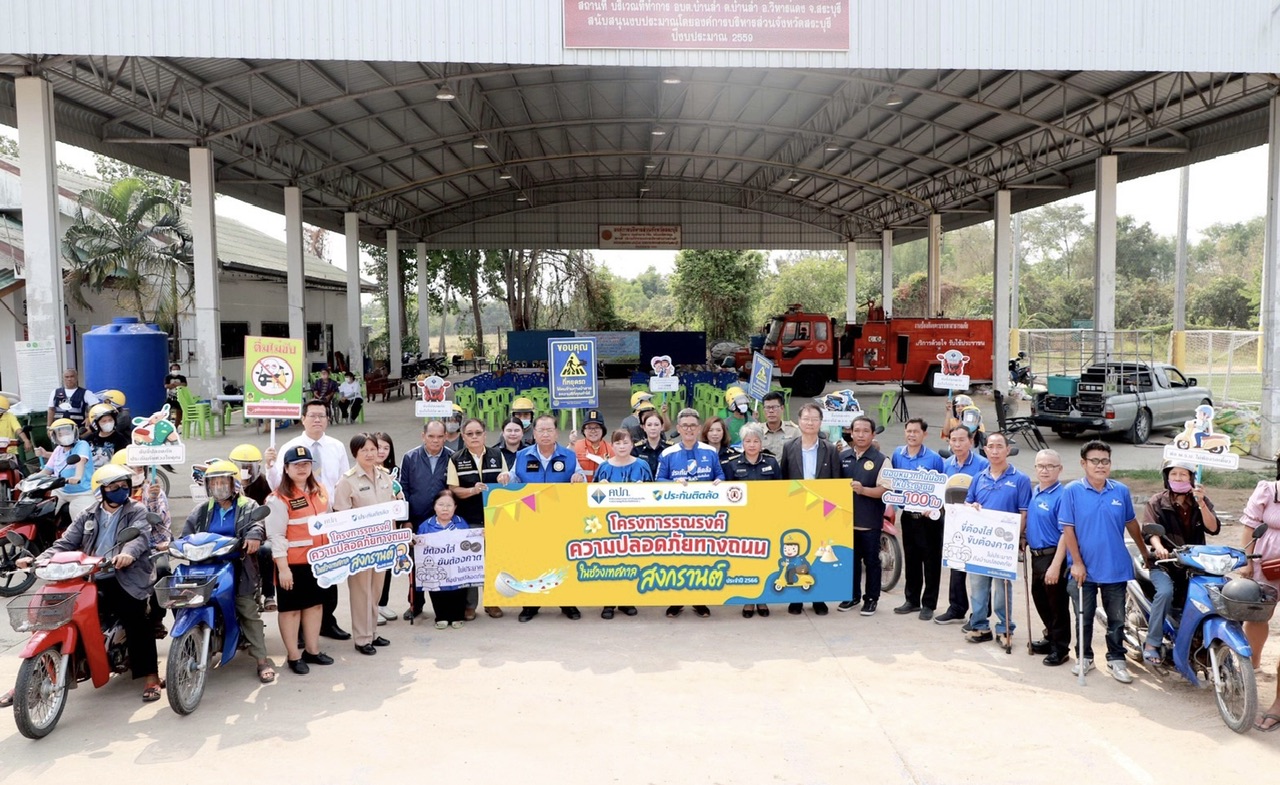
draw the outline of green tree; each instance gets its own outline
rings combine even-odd
[[[1082,269],[1087,269],[1087,260],[1092,257],[1091,243],[1085,243],[1092,237],[1092,229],[1083,207],[1078,204],[1069,202],[1060,202],[1026,212],[1022,221],[1023,240],[1028,252],[1028,261],[1039,263],[1047,262],[1061,269],[1066,278],[1070,278]]]
[[[165,195],[173,204],[190,204],[191,197],[190,184],[185,181],[165,176],[140,167],[133,166],[103,155],[94,154],[95,171],[98,177],[109,184],[128,179],[138,180],[144,183],[150,191]]]
[[[847,266],[842,253],[808,255],[795,259],[779,259],[776,263],[778,271],[767,297],[762,298],[766,314],[783,313],[789,304],[800,303],[806,311],[824,313],[843,318],[846,310],[845,296],[847,273]]]
[[[1132,215],[1122,215],[1117,219],[1116,266],[1118,276],[1126,276],[1133,280],[1152,279],[1162,282],[1171,280],[1174,271],[1176,250],[1174,239],[1156,234],[1149,223],[1138,224]]]
[[[1204,327],[1247,329],[1257,324],[1258,311],[1250,295],[1248,285],[1239,277],[1229,275],[1213,279],[1189,292],[1187,307],[1188,322]]]
[[[124,179],[103,190],[93,189],[82,192],[73,223],[63,237],[62,251],[72,268],[65,281],[73,302],[82,307],[91,308],[84,295],[85,289],[98,293],[110,288],[129,301],[136,316],[143,322],[156,322],[171,328],[176,324],[177,314],[189,304],[191,297],[191,237],[175,203],[164,194],[154,191],[137,179]],[[148,314],[147,303],[154,305]]]
[[[740,340],[751,332],[755,299],[765,267],[765,256],[758,251],[708,250],[683,250],[676,256],[673,287],[680,316],[705,330],[709,344],[724,340]]]

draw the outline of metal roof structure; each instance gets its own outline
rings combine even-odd
[[[1254,146],[1267,138],[1267,103],[1280,86],[1276,74],[1166,72],[921,70],[481,64],[112,56],[2,56],[0,74],[42,73],[54,86],[58,139],[172,176],[187,177],[187,147],[204,144],[214,150],[219,191],[278,212],[285,184],[302,188],[306,222],[341,232],[343,211],[360,212],[363,240],[380,240],[386,228],[434,247],[596,247],[599,223],[681,223],[685,247],[833,248],[893,228],[899,241],[921,236],[930,213],[940,213],[946,230],[988,219],[995,190],[1012,189],[1015,212],[1093,189],[1096,157],[1116,152],[1122,181]],[[0,76],[0,123],[15,120],[13,76]]]

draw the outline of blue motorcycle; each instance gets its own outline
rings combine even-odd
[[[1193,545],[1168,548],[1172,556],[1157,563],[1174,566],[1187,575],[1183,582],[1176,579],[1174,601],[1164,621],[1164,639],[1160,648],[1162,664],[1154,669],[1163,674],[1171,666],[1196,687],[1213,686],[1220,716],[1226,725],[1239,734],[1251,729],[1258,706],[1251,647],[1243,631],[1242,621],[1268,622],[1277,604],[1277,592],[1269,586],[1242,577],[1230,578],[1226,576],[1257,557],[1237,548],[1220,545]],[[1156,592],[1135,545],[1128,544],[1135,567],[1135,577],[1127,584],[1124,636],[1131,657],[1140,662],[1149,626],[1150,606]],[[1165,535],[1164,529],[1156,523],[1143,526],[1143,536]],[[1254,529],[1254,542],[1267,530],[1265,523]]]
[[[187,562],[177,566],[172,575],[159,581],[156,586],[156,594],[161,604],[175,613],[166,670],[166,691],[171,708],[180,715],[188,715],[195,711],[201,700],[209,670],[227,664],[236,654],[240,640],[240,629],[235,606],[236,590],[236,563],[241,557],[242,539],[208,532],[202,532],[172,541],[168,553]],[[251,521],[262,521],[270,513],[265,506],[249,512]]]

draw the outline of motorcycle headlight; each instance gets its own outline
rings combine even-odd
[[[1237,557],[1233,554],[1199,554],[1196,558],[1206,573],[1220,576],[1226,574],[1236,568],[1237,564]]]
[[[195,562],[206,560],[212,555],[214,551],[215,543],[207,543],[202,545],[186,544],[183,545],[182,554],[183,558]]]
[[[214,552],[214,556],[225,556],[230,554],[237,548],[238,542],[233,541]]]
[[[67,563],[51,563],[36,569],[37,577],[46,581],[63,581],[83,577],[93,570],[93,565],[71,562]]]

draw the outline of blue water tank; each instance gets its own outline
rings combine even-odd
[[[118,389],[125,394],[129,411],[136,416],[146,416],[160,410],[165,401],[164,378],[168,371],[168,338],[166,333],[133,317],[118,317],[109,325],[95,327],[83,335],[83,383],[87,389],[97,392],[107,389]]]

